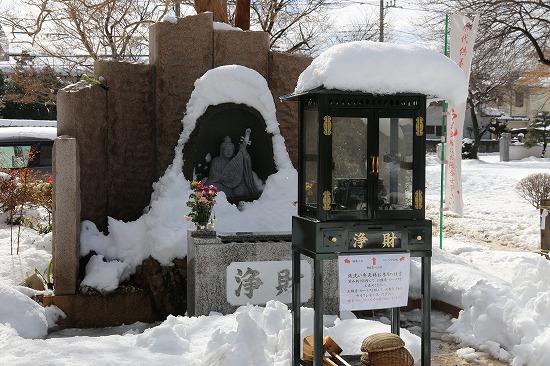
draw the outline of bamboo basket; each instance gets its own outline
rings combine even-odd
[[[378,352],[394,350],[405,346],[405,342],[397,335],[392,333],[377,333],[369,336],[364,339],[362,343],[361,350],[363,352]]]
[[[414,360],[412,356],[408,350],[404,348],[395,349],[389,351],[375,352],[368,353],[368,359],[371,366],[413,366]]]
[[[361,350],[362,351],[361,362],[366,365],[373,366],[413,366],[414,360],[409,351],[404,347],[405,345],[404,341],[397,335],[390,333],[377,333],[365,338],[362,343]]]

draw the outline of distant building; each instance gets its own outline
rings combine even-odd
[[[503,115],[497,118],[497,121],[505,123],[509,131],[518,133],[523,133],[527,130],[530,120],[541,112],[550,112],[550,74],[545,67],[538,65],[533,68],[529,68],[526,74],[513,84],[511,88],[503,90],[494,107],[502,111]]]
[[[480,125],[486,125],[487,123],[496,122],[504,123],[508,129],[513,133],[524,133],[528,127],[530,119],[542,111],[550,112],[550,78],[532,78],[524,79],[515,84],[511,89],[503,91],[502,96],[498,101],[490,105],[485,106],[477,111],[478,121]],[[427,109],[427,122],[426,131],[428,140],[441,140],[442,130],[441,124],[442,116],[442,102],[436,102],[430,104]],[[474,138],[471,132],[471,119],[470,108],[467,108],[465,116],[464,137]],[[487,133],[483,136],[483,139],[499,139],[495,134]]]
[[[498,108],[504,112],[505,114],[497,119],[505,123],[510,130],[527,128],[530,120],[540,112],[545,111],[550,112],[550,80],[538,80],[539,85],[517,85],[509,91],[507,98],[503,98],[504,102],[499,103]]]
[[[442,131],[442,102],[438,101],[430,104],[427,108],[427,116],[426,129],[427,139],[430,140],[436,139],[441,141]],[[504,115],[504,113],[498,109],[485,107],[478,111],[477,112],[477,117],[479,125],[485,125],[494,119]],[[463,134],[465,138],[474,138],[471,129],[472,124],[471,119],[471,109],[467,106],[465,113],[464,130]],[[483,136],[483,139],[493,139],[494,137],[488,133]]]
[[[1,25],[0,26],[0,61],[8,61],[9,57],[8,53],[9,49],[9,43],[5,33],[4,32]]]

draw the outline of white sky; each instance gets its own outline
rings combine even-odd
[[[425,15],[426,11],[420,10],[416,0],[397,0],[388,7],[389,1],[384,0],[384,4],[385,10],[384,14],[385,20],[384,22],[386,29],[384,33],[386,41],[390,35],[393,43],[406,44],[426,45],[418,39],[417,30],[414,29],[413,24],[418,24],[419,19]],[[362,0],[351,2],[346,6],[332,12],[337,28],[341,30],[348,29],[349,24],[358,24],[364,22],[365,18],[376,20],[380,19],[380,2],[376,0]],[[439,49],[439,45],[432,45],[431,48]],[[443,41],[442,39],[440,48],[442,49]],[[444,22],[444,15],[442,15],[442,22]]]

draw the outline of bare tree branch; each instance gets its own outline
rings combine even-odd
[[[157,0],[19,0],[24,6],[0,15],[0,22],[11,27],[21,45],[27,45],[31,49],[64,61],[69,69],[90,67],[93,61],[101,57],[120,59],[128,59],[134,61],[147,52],[148,26],[163,17],[170,10],[171,0],[164,0],[159,4]],[[21,12],[22,7],[26,12]]]

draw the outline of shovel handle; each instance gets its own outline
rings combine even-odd
[[[324,356],[323,357],[323,366],[338,366],[335,362]]]
[[[348,366],[352,366],[347,362],[342,358],[342,357],[337,354],[330,354],[333,356],[337,358],[343,365]]]
[[[326,351],[332,356],[336,358],[346,366],[352,366],[341,357],[338,355],[342,352],[342,348],[329,336],[328,336],[324,338],[324,342],[323,343],[325,351]]]

